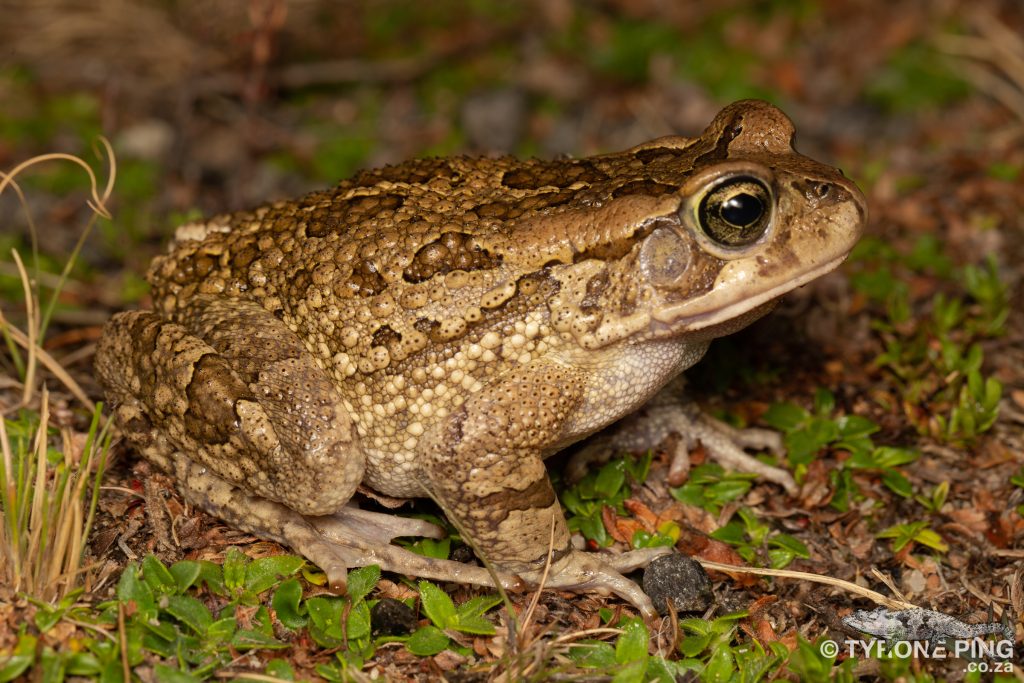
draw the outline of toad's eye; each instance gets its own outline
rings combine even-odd
[[[768,188],[761,180],[747,176],[729,178],[711,189],[699,204],[698,217],[701,228],[714,242],[727,247],[745,246],[758,240],[767,230],[771,216],[771,196]]]

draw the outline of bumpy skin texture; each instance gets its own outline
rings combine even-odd
[[[108,323],[97,351],[97,368],[124,434],[144,456],[177,475],[185,496],[229,522],[289,544],[315,561],[341,586],[346,567],[377,561],[386,569],[482,583],[491,581],[481,570],[425,560],[386,545],[393,535],[424,532],[424,526],[364,522],[341,510],[360,483],[393,497],[432,496],[509,587],[536,580],[553,547],[549,585],[613,590],[653,616],[647,596],[616,572],[650,559],[650,554],[602,560],[574,550],[542,459],[634,411],[702,355],[710,339],[741,328],[767,311],[775,298],[838,265],[858,238],[865,218],[864,198],[840,172],[793,152],[791,121],[768,103],[743,100],[723,110],[699,139],[667,137],[616,154],[562,161],[456,158],[423,160],[363,172],[333,189],[181,227],[169,251],[150,266],[155,310],[119,314]]]

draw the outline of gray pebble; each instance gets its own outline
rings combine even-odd
[[[666,600],[671,600],[676,612],[703,612],[714,602],[710,579],[699,563],[679,552],[654,559],[643,572],[643,588],[660,614],[667,614]]]

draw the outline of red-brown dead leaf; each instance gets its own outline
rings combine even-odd
[[[644,525],[646,531],[653,532],[663,520],[657,515],[645,504],[641,501],[634,498],[624,500],[623,505],[638,521]]]
[[[707,543],[699,553],[686,553],[693,557],[715,562],[721,564],[733,565],[739,567],[743,567],[747,565],[738,553],[725,543],[712,539],[708,539]],[[758,580],[755,575],[740,573],[727,573],[732,580],[741,586],[748,587],[756,584]],[[712,572],[726,573],[718,570],[708,570]]]
[[[629,544],[631,536],[627,536],[620,526],[621,522],[625,520],[619,520],[617,513],[613,507],[606,505],[602,507],[602,521],[606,530],[613,539],[622,543]]]
[[[760,613],[766,609],[771,605],[777,602],[779,598],[775,595],[765,595],[760,597],[750,604],[747,609],[751,619],[758,617]]]
[[[850,524],[846,524],[841,520],[827,527],[831,537],[850,549],[853,555],[859,559],[868,559],[876,542],[865,521],[859,518]]]
[[[797,633],[795,630],[791,630],[779,638],[775,641],[783,644],[790,652],[794,652],[796,650],[798,643]]]
[[[765,618],[759,618],[754,623],[755,636],[762,645],[775,642],[778,638],[769,620]]]
[[[985,534],[988,530],[990,526],[985,512],[972,506],[971,507],[957,508],[947,513],[947,516],[956,523],[968,529],[975,534]]]
[[[807,473],[799,493],[801,504],[804,509],[810,509],[824,507],[830,502],[834,494],[829,485],[828,471],[823,460],[815,459],[808,465]]]
[[[699,507],[682,503],[678,503],[681,514],[676,521],[682,526],[687,525],[706,534],[713,532],[718,526],[716,519],[707,511]]]
[[[451,650],[446,649],[433,657],[433,661],[441,671],[453,671],[466,662],[467,658]]]
[[[376,585],[377,592],[381,598],[391,598],[397,600],[403,600],[418,597],[418,593],[410,587],[403,584],[393,582],[387,579],[380,579]]]
[[[996,517],[987,534],[986,537],[995,547],[1003,549],[1011,547],[1014,541],[1024,530],[1024,520],[1014,511],[1009,511]]]

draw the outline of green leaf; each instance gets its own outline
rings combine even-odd
[[[624,462],[620,459],[608,463],[601,468],[595,481],[595,490],[599,498],[605,499],[613,497],[618,492],[625,482],[625,471]]]
[[[381,574],[381,568],[377,565],[370,565],[368,566],[359,568],[352,571],[348,574],[348,584],[347,588],[348,596],[353,604],[365,598],[372,590],[376,585],[380,578]]]
[[[76,652],[66,656],[66,670],[69,675],[74,676],[87,676],[96,677],[102,670],[102,666],[98,658],[93,654],[89,652]]]
[[[584,537],[595,542],[600,547],[605,547],[611,544],[611,538],[608,536],[607,531],[599,514],[585,517],[574,517],[575,524]]]
[[[238,650],[271,649],[285,649],[291,646],[290,644],[282,642],[272,637],[258,631],[243,629],[239,629],[232,638],[231,645]]]
[[[615,673],[612,679],[612,683],[645,683],[647,671],[648,660],[646,658],[641,660],[632,661],[625,665],[620,667]]]
[[[723,504],[741,497],[751,488],[752,482],[748,479],[735,478],[731,477],[725,480],[717,482],[708,487],[705,492],[705,496],[712,501],[719,504]]]
[[[680,653],[687,657],[696,657],[706,650],[711,641],[711,634],[705,634],[703,635],[693,635],[687,636],[680,641],[679,647]]]
[[[446,537],[442,539],[421,538],[409,546],[409,550],[426,557],[437,559],[448,559],[450,554],[451,537]]]
[[[277,678],[291,681],[295,680],[295,672],[287,660],[281,659],[273,659],[267,662],[265,673],[270,676]]]
[[[596,668],[607,670],[611,670],[618,666],[615,650],[609,643],[598,641],[582,641],[570,648],[569,657],[581,667]]]
[[[328,597],[316,596],[305,601],[311,623],[310,634],[314,641],[324,647],[330,648],[342,645],[344,641],[341,625],[341,619],[346,602],[341,598],[333,596]]]
[[[156,611],[155,600],[152,591],[148,585],[139,579],[138,572],[138,565],[130,564],[124,570],[119,580],[117,591],[118,599],[122,602],[134,602],[138,611],[153,615]]]
[[[649,633],[642,621],[633,619],[625,622],[622,626],[622,633],[617,640],[615,648],[615,659],[621,664],[644,660],[648,657]]]
[[[710,534],[711,538],[734,545],[747,544],[746,533],[742,525],[738,522],[732,521],[715,530]]]
[[[371,619],[369,607],[366,601],[360,600],[350,608],[346,625],[346,636],[350,641],[369,637],[371,632]]]
[[[299,570],[305,562],[303,558],[292,555],[280,555],[255,559],[246,568],[244,586],[246,590],[259,594],[269,589],[276,583],[279,576],[287,577]]]
[[[814,402],[815,413],[819,416],[827,418],[831,415],[835,408],[835,398],[833,393],[827,389],[820,387],[816,390]]]
[[[193,630],[197,635],[202,636],[206,634],[209,627],[213,622],[212,616],[204,604],[195,598],[184,595],[172,595],[167,597],[165,610],[170,614]]]
[[[213,643],[225,643],[230,641],[238,627],[237,621],[233,615],[216,620],[207,628],[206,635],[206,640]]]
[[[900,448],[887,446],[877,447],[874,453],[873,458],[880,468],[895,467],[906,464],[912,463],[918,459],[919,454],[915,449]]]
[[[228,596],[228,591],[224,579],[224,574],[221,565],[205,560],[199,561],[200,571],[197,581],[205,584],[210,591],[216,595],[223,596]]]
[[[775,569],[779,569],[784,568],[794,560],[795,556],[789,549],[774,548],[767,550],[770,564],[770,566]]]
[[[245,569],[250,559],[238,548],[233,546],[228,548],[223,565],[223,574],[225,586],[232,592],[242,588],[245,584]]]
[[[670,662],[659,656],[653,656],[648,659],[647,674],[647,680],[656,683],[676,683],[677,680],[684,680],[684,668],[680,667],[677,662]]]
[[[495,635],[495,627],[492,623],[482,616],[468,615],[470,616],[457,617],[456,622],[451,628],[464,633],[478,635]]]
[[[424,612],[434,625],[441,629],[449,628],[455,624],[456,610],[454,604],[450,597],[434,584],[426,581],[420,581],[418,585]]]
[[[13,655],[0,661],[0,683],[6,683],[13,680],[25,672],[35,659],[34,653],[30,655]]]
[[[43,683],[61,683],[64,679],[66,674],[65,659],[49,647],[45,647],[39,657],[39,667],[41,671],[39,675],[39,680]]]
[[[882,481],[890,490],[904,498],[908,498],[912,496],[913,492],[912,486],[908,479],[903,474],[896,470],[887,470],[882,473]]]
[[[837,424],[833,421],[814,416],[801,429],[788,433],[785,438],[789,462],[794,465],[801,464],[807,464],[812,460],[819,450],[838,438],[839,432]]]
[[[0,661],[0,683],[6,683],[20,676],[35,660],[37,638],[30,635],[24,634],[19,636],[14,652],[11,656]]]
[[[162,664],[157,664],[154,668],[155,678],[158,683],[198,683],[202,680],[194,676],[189,673],[178,670]]]
[[[804,558],[810,558],[809,550],[806,545],[791,535],[780,533],[773,536],[768,540],[768,545],[787,550],[796,556]]]
[[[724,644],[713,649],[711,657],[708,661],[707,666],[701,677],[702,681],[726,682],[732,680],[735,669],[735,664],[733,655],[728,645]]]
[[[175,563],[169,568],[169,572],[173,578],[177,588],[177,593],[182,593],[195,584],[200,577],[201,567],[200,562],[188,560],[184,560]]]
[[[141,566],[143,574],[143,578],[146,583],[155,594],[170,594],[178,592],[178,585],[175,579],[164,564],[155,555],[149,555],[143,559]]]
[[[866,437],[879,431],[879,426],[869,419],[858,415],[846,415],[837,419],[836,423],[838,427],[840,437],[845,440]]]
[[[58,608],[54,608],[45,604],[38,604],[38,609],[34,617],[34,622],[41,633],[46,633],[58,623],[64,615],[66,610]]]
[[[950,549],[938,533],[930,529],[923,529],[914,537],[917,542],[940,552],[946,552]]]
[[[457,607],[457,614],[460,619],[470,616],[480,616],[501,603],[502,599],[500,595],[481,595],[469,599]]]
[[[771,427],[782,432],[789,432],[794,430],[806,421],[810,416],[808,412],[802,408],[792,403],[787,402],[785,403],[776,403],[769,407],[761,419]]]
[[[449,638],[439,629],[433,625],[429,625],[419,629],[410,636],[405,643],[408,650],[413,654],[420,656],[431,656],[437,654],[446,648],[450,642]]]
[[[139,618],[141,613],[138,613],[131,618],[137,623],[141,622],[141,626],[150,635],[172,644],[179,636],[178,630],[169,619],[159,620],[155,616],[144,620]]]
[[[304,627],[308,621],[306,609],[301,603],[302,595],[302,585],[297,579],[288,579],[280,584],[273,594],[271,605],[281,623],[286,627],[293,630]]]

